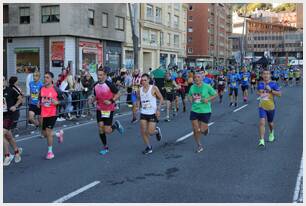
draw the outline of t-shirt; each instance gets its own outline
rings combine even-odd
[[[283,76],[284,78],[288,78],[289,72],[288,70],[284,70],[283,72]]]
[[[230,87],[231,88],[238,88],[240,76],[240,75],[236,73],[234,74],[229,74],[228,76]]]
[[[57,105],[55,105],[52,103],[52,99],[54,99],[56,101],[60,100],[59,99],[59,95],[54,86],[48,87],[43,86],[40,91],[40,96],[39,96],[41,108],[41,117],[52,117],[57,116]]]
[[[189,92],[189,97],[190,95],[193,99],[193,101],[191,111],[198,113],[211,113],[211,103],[210,101],[207,103],[202,102],[202,99],[205,99],[210,97],[216,95],[216,91],[213,89],[211,85],[203,83],[199,88],[197,85],[193,84],[190,89]]]
[[[178,85],[180,85],[180,89],[178,89],[178,91],[183,92],[185,92],[185,85],[184,85],[186,81],[185,79],[181,77],[177,77],[176,80],[175,80]]]
[[[167,93],[173,92],[175,89],[175,85],[173,84],[173,80],[169,79],[171,80],[164,80],[164,87]]]
[[[94,85],[94,94],[96,98],[97,104],[97,110],[100,111],[104,111],[108,112],[116,110],[115,109],[115,103],[110,103],[112,104],[107,105],[103,102],[106,100],[110,100],[113,98],[115,94],[117,94],[119,90],[117,88],[114,84],[108,81],[103,82],[105,83],[99,83],[99,82]]]
[[[241,74],[241,83],[244,87],[245,86],[249,85],[250,77],[250,73],[249,72],[245,72]]]
[[[43,83],[40,81],[39,81],[36,83],[35,81],[31,81],[29,84],[30,92],[30,101],[29,103],[33,105],[37,105],[39,101],[39,92],[42,87],[43,87]]]
[[[10,86],[11,87],[6,87],[3,91],[3,116],[5,117],[13,115],[15,112],[10,111],[9,109],[13,106],[15,105],[18,100],[18,96],[21,95],[19,91],[15,88]]]
[[[280,71],[279,70],[275,70],[273,74],[273,75],[275,78],[279,78],[280,74]]]
[[[266,88],[267,85],[269,85],[271,89],[276,91],[280,91],[280,89],[277,83],[273,81],[271,81],[267,84],[263,83],[265,82],[260,82],[257,88],[259,92],[260,90],[264,92],[260,97],[259,107],[260,107],[266,110],[274,110],[275,108],[274,98],[273,94],[269,92]]]
[[[203,84],[204,83],[211,85],[213,84],[213,82],[212,78],[210,78],[206,76],[205,77],[203,80]]]
[[[217,78],[218,85],[221,86],[225,86],[225,76],[223,75],[219,75]]]

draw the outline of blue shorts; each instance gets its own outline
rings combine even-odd
[[[266,116],[269,123],[273,122],[275,111],[276,110],[264,110],[263,108],[259,107],[259,117],[262,118],[266,118]]]
[[[137,94],[134,90],[131,94],[131,100],[132,104],[136,104],[137,100]]]
[[[208,124],[211,116],[211,113],[198,113],[191,111],[190,114],[190,118],[191,122],[193,120],[197,120],[205,123]]]

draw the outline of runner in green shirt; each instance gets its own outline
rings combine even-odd
[[[190,114],[190,119],[192,122],[193,131],[195,140],[198,148],[197,148],[196,152],[199,152],[198,153],[203,151],[203,147],[200,140],[201,136],[201,133],[205,135],[209,134],[208,133],[208,124],[211,114],[211,101],[217,97],[217,93],[216,92],[210,85],[203,83],[202,79],[203,79],[202,75],[200,73],[196,73],[194,77],[194,83],[191,87],[189,91],[189,100],[191,101],[192,105],[191,111]]]

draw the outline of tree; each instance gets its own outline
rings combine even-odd
[[[296,4],[294,3],[283,3],[285,4],[281,4],[273,9],[271,10],[278,13],[279,12],[292,12],[296,11]]]

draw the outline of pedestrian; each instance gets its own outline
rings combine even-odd
[[[40,115],[40,108],[37,107],[38,101],[39,101],[38,98],[40,90],[41,89],[43,85],[42,81],[40,81],[40,73],[39,71],[35,71],[33,75],[34,80],[29,83],[30,92],[29,103],[29,122],[33,124],[34,124],[35,127],[38,127],[41,121],[39,121],[34,117]]]
[[[140,126],[141,134],[146,145],[146,147],[142,154],[148,154],[154,152],[150,143],[149,137],[156,134],[157,141],[161,141],[162,137],[161,129],[158,127],[156,125],[160,116],[160,110],[163,103],[163,98],[159,90],[156,86],[149,84],[150,76],[146,73],[141,76],[141,81],[142,87],[141,87],[137,96],[137,106],[141,105],[140,112]],[[159,101],[159,105],[157,105],[157,98]]]
[[[196,73],[194,77],[194,81],[195,83],[191,87],[189,91],[189,99],[192,104],[190,115],[190,119],[192,123],[194,138],[196,142],[197,146],[196,152],[198,153],[203,151],[203,147],[201,141],[201,134],[208,135],[209,131],[208,125],[211,115],[212,110],[211,109],[211,101],[215,99],[217,95],[216,91],[208,84],[203,83],[202,78],[203,80],[203,76],[199,73]]]
[[[265,133],[265,127],[266,117],[268,122],[268,123],[270,131],[269,136],[269,142],[273,142],[275,140],[274,131],[274,123],[273,123],[275,112],[275,106],[274,97],[276,96],[280,97],[281,96],[281,92],[279,86],[276,82],[272,81],[271,80],[271,75],[269,70],[268,69],[264,69],[262,75],[263,81],[259,82],[257,90],[258,90],[257,94],[258,94],[260,98],[259,109],[259,119],[260,117],[259,124],[259,142],[258,146],[260,147],[264,147],[265,145],[264,137]]]
[[[115,101],[120,98],[120,93],[118,89],[115,85],[107,80],[107,75],[108,71],[101,66],[98,70],[98,82],[94,85],[93,90],[94,96],[93,101],[96,101],[97,108],[96,113],[97,121],[99,129],[99,133],[100,137],[103,147],[100,151],[100,155],[104,155],[109,152],[109,148],[107,144],[107,139],[106,135],[111,134],[114,130],[118,130],[118,131],[122,136],[124,129],[121,124],[117,119],[113,125],[113,121],[115,106]]]
[[[19,106],[23,103],[23,96],[19,89],[15,87],[16,82],[17,84],[18,78],[14,76],[12,76],[9,80],[9,86],[7,86],[5,77],[3,80],[3,129],[4,158],[3,165],[6,166],[10,165],[11,162],[14,158],[15,162],[15,163],[19,163],[21,160],[22,148],[18,147],[14,138],[11,131],[14,127],[14,121],[18,115],[18,110]],[[11,155],[9,148],[10,145],[12,147],[14,151],[14,155]]]
[[[57,116],[57,106],[63,103],[63,95],[60,89],[56,87],[53,83],[53,79],[54,75],[50,72],[46,72],[44,76],[44,85],[41,89],[40,92],[38,105],[41,109],[42,125],[42,132],[44,137],[47,138],[48,151],[47,152],[46,159],[50,160],[54,158],[53,147],[53,129],[56,122]],[[58,138],[58,142],[61,143],[63,142],[63,130],[58,130],[60,131],[55,134]]]

